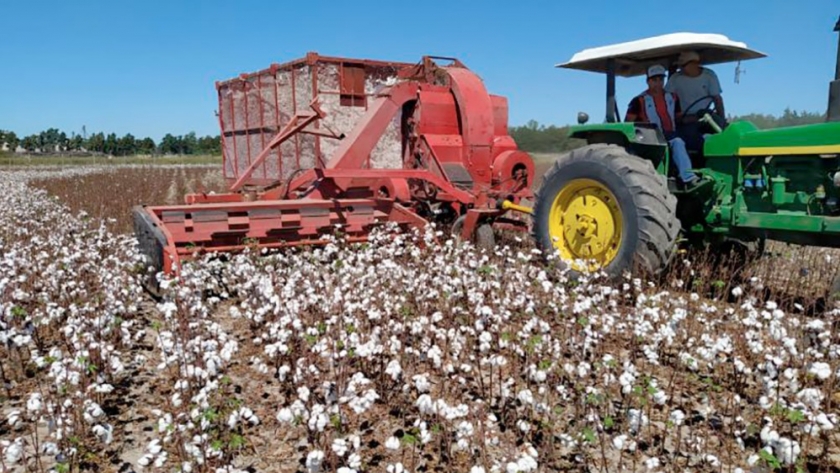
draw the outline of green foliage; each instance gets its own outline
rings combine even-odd
[[[781,116],[776,116],[765,114],[758,114],[754,113],[741,116],[728,117],[729,121],[743,120],[750,121],[760,129],[765,129],[812,124],[824,122],[826,117],[824,113],[810,112],[806,111],[798,112],[787,107]]]
[[[0,130],[0,145],[6,143],[11,152],[20,146],[30,153],[61,154],[68,152],[83,152],[116,156],[153,155],[159,154],[180,155],[221,155],[221,141],[219,135],[213,136],[197,137],[195,133],[191,132],[183,136],[165,135],[159,146],[153,139],[147,137],[140,139],[129,133],[121,137],[114,133],[106,134],[102,132],[91,133],[87,138],[74,133],[68,137],[66,133],[54,128],[50,128],[37,134],[29,135],[20,140],[13,131]]]
[[[532,120],[526,124],[509,128],[509,133],[516,142],[520,149],[528,152],[539,153],[556,153],[570,150],[585,144],[582,140],[569,138],[569,126],[560,126],[540,124],[536,121]],[[825,114],[817,112],[797,111],[788,108],[779,116],[753,113],[740,116],[728,116],[729,121],[747,120],[756,125],[759,129],[763,129],[819,123],[825,121]]]
[[[553,125],[548,126],[542,125],[532,119],[525,126],[511,127],[509,130],[510,135],[516,142],[520,149],[529,152],[543,152],[548,153],[561,152],[573,149],[584,144],[583,140],[573,139],[569,137],[569,126],[564,126],[560,127]]]

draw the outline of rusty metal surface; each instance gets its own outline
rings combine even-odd
[[[320,56],[314,52],[303,58],[216,83],[219,106],[219,121],[221,130],[225,179],[236,180],[253,163],[271,140],[297,113],[308,110],[314,97],[327,115],[309,129],[328,135],[348,134],[367,111],[371,96],[384,86],[395,80],[399,69],[412,66],[406,63]],[[301,170],[312,169],[319,163],[326,162],[339,145],[341,140],[327,136],[299,132],[288,141],[270,151],[261,165],[255,169],[245,184],[264,185],[285,181]],[[377,168],[397,168],[401,166],[399,120],[395,120],[383,134],[371,153],[369,166]]]

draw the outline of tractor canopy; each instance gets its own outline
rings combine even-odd
[[[630,77],[644,75],[648,67],[654,64],[658,64],[668,68],[670,73],[676,72],[677,58],[683,51],[694,51],[699,55],[701,64],[706,65],[740,61],[765,57],[764,53],[751,49],[744,43],[731,40],[727,37],[719,34],[680,32],[639,39],[632,41],[586,49],[574,54],[569,61],[555,65],[556,67],[581,70],[605,74],[607,79],[606,106],[606,123],[620,122],[615,96],[615,76]],[[585,129],[573,130],[573,136],[587,133]],[[584,114],[579,114],[579,123],[585,123],[587,119]],[[633,127],[629,125],[628,134]]]
[[[642,76],[650,65],[659,64],[669,68],[673,68],[680,53],[691,50],[698,53],[702,64],[706,65],[740,61],[765,57],[765,54],[748,48],[745,43],[733,41],[723,35],[713,34],[680,32],[652,37],[621,43],[586,49],[574,54],[568,62],[555,65],[557,67],[609,74],[613,74],[624,77]]]

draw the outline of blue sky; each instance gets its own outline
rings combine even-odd
[[[0,129],[10,129],[23,136],[54,126],[68,133],[105,131],[159,139],[166,133],[217,135],[215,82],[303,56],[308,50],[328,55],[415,62],[424,54],[456,56],[481,75],[490,91],[509,97],[511,125],[519,125],[533,119],[543,124],[570,124],[581,109],[600,122],[604,113],[604,78],[598,74],[554,68],[581,49],[677,31],[721,33],[768,54],[768,58],[746,62],[740,84],[734,84],[734,64],[713,67],[721,80],[728,114],[755,112],[779,114],[786,108],[824,112],[828,85],[834,74],[837,38],[832,29],[840,11],[837,0],[789,1],[718,1],[664,2],[454,1],[263,1],[25,1],[4,0],[0,59]],[[641,78],[619,79],[618,96],[622,111],[631,97],[645,88]]]

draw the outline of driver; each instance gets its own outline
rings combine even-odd
[[[664,91],[664,85],[666,70],[663,66],[656,64],[649,67],[647,71],[647,90],[632,99],[629,105],[625,118],[625,122],[637,122],[653,123],[661,129],[671,148],[671,154],[678,171],[680,179],[685,187],[692,187],[700,182],[700,176],[690,171],[691,163],[684,140],[676,135],[676,119],[681,116],[680,101],[676,94]]]
[[[669,78],[664,90],[676,94],[685,108],[683,117],[679,127],[680,135],[684,138],[689,149],[702,150],[703,137],[698,122],[698,113],[705,110],[714,102],[716,112],[720,117],[725,118],[724,104],[721,96],[722,90],[717,75],[710,69],[700,66],[700,56],[694,51],[683,51],[677,59],[680,70]]]

